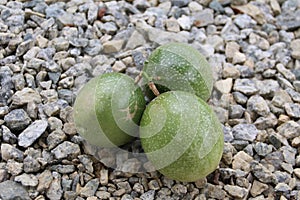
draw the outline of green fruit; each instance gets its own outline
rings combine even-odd
[[[149,78],[154,82],[160,92],[164,92],[164,88],[168,88],[168,90],[178,90],[190,92],[195,94],[200,97],[206,101],[210,97],[212,90],[213,86],[213,82],[212,69],[211,67],[203,55],[200,54],[197,50],[190,46],[186,44],[180,43],[169,43],[159,47],[152,52],[144,66],[143,72],[146,79],[144,83],[145,85],[149,80],[150,82]]]
[[[117,73],[108,73],[92,79],[81,89],[76,99],[74,106],[74,119],[77,130],[82,137],[86,139],[90,143],[102,147],[113,147],[122,145],[132,140],[134,136],[138,135],[138,124],[139,122],[145,107],[145,101],[141,89],[134,84],[134,80],[125,74]]]
[[[213,111],[202,99],[191,93],[180,91],[170,91],[160,95],[152,101],[150,103],[145,110],[141,120],[140,134],[142,146],[148,158],[152,163],[156,169],[169,178],[176,180],[188,182],[195,181],[205,177],[216,169],[222,156],[224,142],[224,138],[221,125]]]

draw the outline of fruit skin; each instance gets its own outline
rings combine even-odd
[[[134,136],[138,136],[138,125],[145,107],[145,103],[144,96],[140,88],[134,84],[134,80],[125,74],[117,73],[107,73],[92,79],[81,89],[76,99],[74,106],[74,119],[77,130],[82,137],[86,139],[90,143],[102,147],[113,147],[122,145],[132,140]]]
[[[152,80],[155,84],[161,93],[165,90],[160,87],[160,85],[171,90],[178,90],[190,92],[195,94],[201,98],[206,101],[210,96],[212,91],[213,85],[213,80],[212,69],[205,57],[192,47],[186,44],[182,43],[169,43],[159,47],[152,52],[144,66],[143,73],[152,78]],[[148,81],[146,77],[143,84],[146,85]]]
[[[187,182],[191,182],[203,178],[216,169],[222,156],[224,141],[223,131],[221,125],[213,111],[202,99],[190,93],[181,91],[170,91],[160,95],[149,104],[144,112],[141,121],[140,134],[142,146],[148,158],[159,172],[172,179]]]

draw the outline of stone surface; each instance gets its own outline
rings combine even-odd
[[[48,126],[48,122],[44,120],[36,120],[21,133],[18,137],[18,144],[23,147],[28,147],[34,143],[45,131]]]
[[[3,199],[11,200],[14,199],[20,199],[29,200],[31,199],[27,191],[24,187],[17,183],[9,180],[5,181],[0,183],[0,197]]]

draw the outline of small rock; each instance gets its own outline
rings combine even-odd
[[[116,61],[112,67],[113,71],[118,72],[124,72],[122,71],[126,70],[126,65],[121,61]]]
[[[25,200],[29,200],[32,198],[30,198],[28,193],[26,189],[19,184],[13,181],[9,180],[5,181],[0,183],[0,198],[4,200],[20,199]]]
[[[261,182],[266,183],[276,183],[276,178],[274,174],[272,174],[270,170],[269,170],[261,164],[256,161],[252,161],[250,164],[251,171],[252,171],[254,176]]]
[[[54,155],[55,155],[56,159],[70,158],[71,159],[77,157],[80,153],[80,148],[78,144],[75,144],[71,142],[67,141],[64,142],[56,147],[56,148],[51,151]]]
[[[4,120],[6,123],[7,127],[13,131],[20,131],[27,127],[31,122],[31,120],[27,114],[23,109],[17,109],[13,110],[6,115],[4,116]]]
[[[121,48],[122,49],[124,42],[124,40],[111,40],[113,41],[108,41],[103,44],[103,49],[104,53],[108,53],[107,54],[111,53],[115,53],[120,52]]]
[[[259,87],[259,94],[264,97],[273,98],[276,92],[280,90],[280,87],[277,81],[270,79],[264,79],[266,80],[258,81],[256,82],[257,86],[258,89]]]
[[[271,145],[265,144],[267,143],[257,142],[254,146],[254,148],[258,155],[262,156],[266,156],[268,154],[272,152],[273,148],[273,146]]]
[[[272,104],[278,107],[284,107],[282,106],[286,103],[292,103],[292,100],[288,93],[284,90],[278,89],[280,90],[276,91],[272,100]]]
[[[6,126],[2,125],[1,128],[2,126],[2,135],[3,141],[8,143],[13,144],[17,142],[17,138],[16,135],[11,132]],[[0,132],[1,134],[1,130]]]
[[[39,161],[31,156],[26,156],[26,157],[23,162],[24,166],[23,165],[24,170],[26,173],[37,172],[41,169],[41,164],[38,162]]]
[[[300,136],[300,125],[294,121],[290,120],[291,121],[288,121],[284,123],[278,127],[277,128],[278,133],[288,139],[292,139],[296,137]]]
[[[237,140],[254,141],[257,135],[258,135],[258,131],[254,124],[239,124],[235,126],[234,126],[232,130],[234,138]]]
[[[22,173],[23,171],[23,163],[20,163],[10,159],[10,160],[7,161],[6,165],[6,169],[8,173],[14,176],[16,176]]]
[[[226,190],[229,194],[230,195],[233,197],[242,199],[243,198],[248,194],[248,190],[244,188],[238,186],[226,185],[224,186],[224,190]]]
[[[230,105],[229,108],[229,117],[232,119],[241,118],[243,116],[244,112],[245,109],[240,105]]]
[[[256,23],[249,15],[243,14],[242,15],[238,15],[234,20],[234,23],[241,29],[251,28],[252,27],[256,25]]]
[[[140,198],[142,200],[154,200],[155,195],[155,191],[154,190],[150,190],[146,192],[141,195]]]
[[[280,63],[276,65],[276,68],[278,72],[282,74],[285,78],[292,82],[293,81],[296,79],[295,75],[289,70],[285,68],[283,64]]]
[[[23,186],[30,186],[34,187],[38,185],[38,179],[36,178],[37,177],[31,174],[25,174],[25,173],[21,175],[15,177],[14,179],[16,182],[20,182]]]
[[[61,185],[61,175],[56,172],[52,172],[52,175],[54,179],[52,181],[46,193],[46,196],[50,199],[61,199],[63,192]]]
[[[146,42],[146,41],[143,36],[143,35],[139,33],[139,32],[135,30],[131,35],[126,44],[125,50],[126,49],[136,49],[138,47],[143,46]],[[166,22],[167,23],[166,25],[168,28],[168,23]]]
[[[226,57],[230,59],[232,59],[234,56],[237,51],[238,53],[240,48],[239,44],[238,44],[235,42],[229,42],[226,44],[225,53]]]
[[[280,192],[281,192],[285,193],[290,191],[292,189],[285,183],[278,183],[275,188],[275,191]]]
[[[239,92],[234,92],[232,93],[234,98],[236,102],[243,105],[247,103],[248,99],[247,96],[246,96],[243,94]]]
[[[224,80],[220,80],[215,83],[215,85],[216,89],[222,93],[222,94],[229,93],[230,93],[231,90],[233,85],[233,80],[232,78],[228,78]]]
[[[191,28],[192,22],[191,18],[185,15],[182,15],[181,17],[177,19],[178,23],[183,30],[190,30]]]
[[[279,15],[281,12],[281,8],[279,2],[276,0],[270,0],[270,5],[275,15]]]
[[[254,81],[250,79],[236,79],[233,87],[233,90],[238,91],[246,95],[252,95],[258,92],[260,90],[258,90]]]
[[[83,188],[81,188],[80,192],[81,196],[86,197],[93,196],[97,190],[99,185],[99,180],[97,179],[93,179],[88,182],[87,183]]]
[[[294,103],[285,103],[284,106],[284,108],[287,113],[290,117],[300,118],[300,104]]]
[[[174,18],[173,17],[166,20],[166,27],[167,31],[174,32],[178,32],[180,31],[180,27],[178,21]]]
[[[241,64],[245,62],[246,60],[246,55],[242,53],[238,52],[235,52],[232,59],[232,63],[235,64]]]
[[[28,147],[34,143],[45,131],[48,125],[48,122],[44,120],[36,120],[21,133],[18,137],[18,144],[23,147]]]
[[[42,192],[47,190],[45,189],[48,189],[53,179],[51,172],[52,171],[47,170],[43,171],[40,175],[39,173],[38,178],[39,185],[38,183],[37,191]]]
[[[292,57],[296,59],[300,59],[300,47],[299,49],[300,43],[300,39],[295,39],[297,40],[293,40],[290,45],[290,46],[292,50]]]
[[[23,161],[24,156],[22,151],[11,145],[10,144],[2,143],[1,146],[1,155],[2,159],[6,161],[10,159],[13,159],[17,161]]]
[[[100,184],[103,185],[107,185],[108,181],[108,170],[104,169],[101,169],[100,172]]]
[[[295,161],[296,151],[297,153],[296,149],[293,148],[289,146],[284,146],[280,148],[280,150],[282,153],[283,157],[285,161],[286,162],[293,165],[294,167],[295,163]]]
[[[292,146],[298,148],[296,147],[300,147],[300,136],[296,137],[292,140]]]
[[[255,179],[251,188],[250,192],[253,197],[255,197],[261,194],[266,190],[267,190],[269,186],[266,184],[260,182],[256,180]]]
[[[252,157],[243,151],[238,152],[233,158],[232,167],[234,169],[238,169],[242,170],[246,172],[250,172],[250,163],[253,159]]]
[[[247,104],[247,110],[256,114],[262,116],[266,117],[270,112],[270,110],[268,106],[266,101],[260,96],[258,95],[254,95],[249,98]]]
[[[141,166],[141,162],[137,159],[135,158],[131,158],[127,160],[123,163],[121,170],[123,172],[129,172],[133,173],[134,172],[138,172]]]
[[[109,199],[111,195],[109,192],[105,191],[97,191],[96,194],[96,196],[100,198],[101,199]]]
[[[206,26],[210,24],[213,24],[214,20],[213,10],[209,9],[206,9],[193,13],[194,23],[195,26],[198,27],[202,27]]]

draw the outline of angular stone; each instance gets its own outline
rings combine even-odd
[[[17,109],[13,110],[6,115],[5,114],[4,121],[5,121],[8,128],[13,131],[20,131],[27,127],[30,124],[31,120],[27,114],[23,109]]]
[[[89,197],[94,195],[98,188],[99,184],[99,180],[96,178],[97,179],[93,179],[88,182],[87,183],[83,188],[81,188],[80,192],[81,196],[85,197]]]
[[[115,53],[119,52],[122,48],[124,43],[124,40],[110,40],[112,41],[108,41],[103,44],[103,52],[108,54],[111,53]]]
[[[249,98],[247,104],[247,110],[248,110],[257,114],[258,115],[266,117],[270,112],[270,110],[267,103],[262,97],[258,95],[254,95]]]
[[[5,181],[0,183],[0,198],[4,200],[11,200],[16,199],[29,200],[31,199],[26,189],[19,184],[13,181],[9,180]]]
[[[234,169],[239,169],[244,171],[248,173],[249,171],[250,173],[250,163],[253,159],[252,157],[243,151],[238,152],[233,158],[232,167]]]
[[[209,9],[206,9],[193,13],[194,23],[195,26],[198,27],[204,27],[210,24],[213,24],[214,20],[213,10]]]
[[[77,157],[80,153],[80,148],[78,144],[75,144],[71,142],[67,141],[64,142],[56,147],[56,148],[51,151],[55,156],[57,158],[55,159],[71,158],[69,159]]]
[[[231,90],[233,85],[233,80],[232,78],[228,78],[224,80],[220,80],[215,83],[215,85],[216,89],[222,93],[222,94],[226,93],[230,93]]]
[[[253,80],[249,79],[236,79],[233,87],[233,90],[238,91],[246,95],[252,95],[258,92],[259,91],[256,86],[256,84]]]
[[[255,197],[259,195],[264,192],[264,191],[268,189],[269,186],[266,184],[260,182],[256,180],[254,180],[254,181],[251,188],[250,192],[253,197]]]
[[[291,120],[289,121],[288,121],[284,123],[278,127],[277,128],[278,133],[288,139],[292,139],[296,137],[300,136],[300,125],[296,122]]]
[[[17,161],[23,161],[24,156],[22,151],[11,145],[10,144],[2,143],[1,146],[1,155],[2,159],[6,161],[10,159],[13,159]]]
[[[299,118],[300,118],[300,104],[296,103],[285,103],[284,106],[284,108],[287,113],[290,117]]]
[[[225,189],[232,197],[241,199],[245,197],[248,194],[248,190],[244,188],[237,186],[229,185],[225,185],[224,187],[224,191]]]
[[[164,31],[160,29],[154,28],[144,22],[140,21],[139,20],[136,24],[137,31],[139,31],[144,37],[149,39],[150,41],[160,45],[164,44],[168,42],[181,42],[185,43],[189,41],[188,40],[183,34],[181,34],[170,32]],[[159,35],[161,37],[156,37]]]
[[[254,141],[258,133],[258,131],[254,124],[239,124],[235,126],[234,126],[232,130],[233,131],[233,135],[236,140]]]
[[[23,147],[28,147],[34,143],[45,131],[48,125],[48,122],[44,120],[36,120],[21,133],[18,137],[18,144]]]
[[[26,173],[22,174],[18,176],[17,176],[13,179],[17,182],[19,182],[24,186],[30,186],[34,187],[38,185],[38,179],[32,174],[24,174]]]
[[[53,179],[51,172],[52,171],[47,170],[43,171],[40,175],[39,173],[38,178],[39,185],[38,183],[37,191],[42,192],[47,190],[45,189],[48,189]]]
[[[267,143],[257,142],[254,146],[254,148],[258,155],[262,156],[266,156],[268,154],[272,152],[273,148],[273,146],[271,145],[265,144]]]

